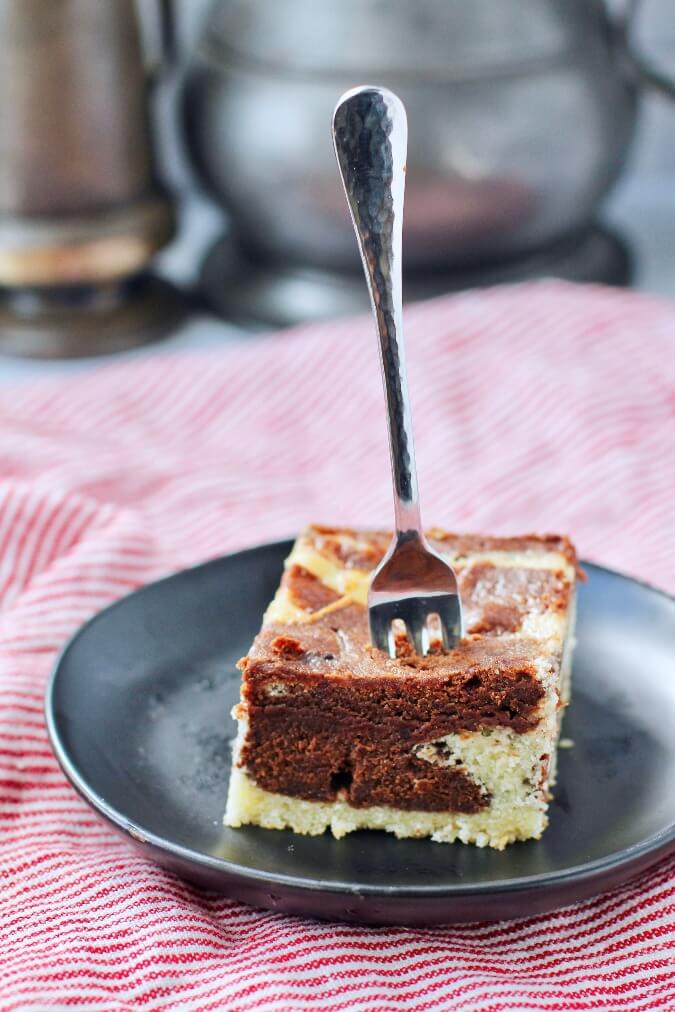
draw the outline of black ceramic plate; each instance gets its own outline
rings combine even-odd
[[[589,582],[581,587],[573,698],[563,729],[575,747],[561,752],[559,780],[548,829],[540,841],[515,844],[502,852],[426,841],[399,841],[383,833],[358,832],[339,841],[252,828],[225,830],[222,825],[230,764],[230,741],[235,726],[228,713],[238,696],[237,659],[245,653],[277,584],[290,542],[245,551],[183,572],[134,593],[93,618],[67,645],[56,666],[47,695],[47,722],[54,749],[68,778],[94,807],[160,863],[186,877],[254,904],[296,914],[379,923],[423,924],[528,915],[572,902],[625,880],[666,853],[675,842],[675,600],[616,573],[589,565]]]

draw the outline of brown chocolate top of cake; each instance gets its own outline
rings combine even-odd
[[[536,643],[526,640],[492,638],[488,646],[481,636],[469,636],[455,649],[445,654],[414,655],[392,658],[370,645],[366,608],[348,605],[337,610],[317,615],[315,621],[296,625],[274,624],[266,626],[256,638],[249,656],[243,662],[249,678],[265,683],[283,669],[284,677],[306,687],[326,679],[349,690],[349,683],[357,679],[367,680],[375,707],[391,692],[396,696],[411,692],[411,678],[418,682],[422,695],[440,693],[449,707],[441,706],[441,712],[451,719],[445,732],[482,725],[491,726],[506,724],[523,731],[537,722],[532,711],[543,694],[536,664],[540,652]]]

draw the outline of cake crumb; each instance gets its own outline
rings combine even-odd
[[[561,749],[572,749],[576,743],[570,738],[564,737],[559,740],[558,747]]]
[[[305,652],[301,643],[295,637],[280,635],[275,638],[270,645],[274,653],[289,658],[302,656]]]

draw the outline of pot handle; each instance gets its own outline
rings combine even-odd
[[[170,66],[174,66],[178,58],[178,46],[177,15],[174,0],[158,0],[158,9],[160,44],[160,57]]]
[[[155,0],[151,5],[142,3],[138,0],[137,7],[146,53],[146,71],[151,82],[157,82],[166,71],[175,67],[178,59],[178,51],[175,0]]]
[[[633,28],[642,0],[628,0],[623,12],[616,20],[616,34],[620,58],[627,71],[637,83],[654,88],[666,97],[675,100],[675,79],[655,67],[648,58],[636,51],[631,37]]]

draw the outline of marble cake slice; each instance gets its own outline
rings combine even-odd
[[[302,532],[287,560],[281,584],[248,655],[242,661],[241,700],[233,712],[239,724],[225,822],[232,827],[250,824],[314,835],[330,829],[337,838],[357,829],[382,829],[401,837],[430,837],[437,842],[461,841],[500,849],[512,841],[539,837],[545,828],[563,707],[569,702],[577,569],[575,550],[567,538],[550,535],[503,538],[428,531],[429,542],[457,569],[467,634],[455,650],[418,657],[404,647],[395,660],[370,645],[366,606],[369,575],[389,544],[390,534],[313,526]]]

